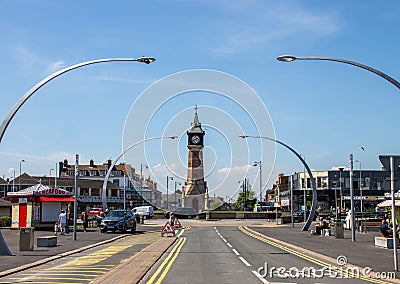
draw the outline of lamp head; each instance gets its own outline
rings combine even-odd
[[[140,62],[147,64],[149,64],[155,61],[156,61],[156,59],[151,57],[140,57],[136,59],[135,60],[135,61]]]
[[[283,56],[278,56],[277,59],[278,61],[285,62],[291,62],[296,60],[297,58],[295,56],[289,55],[281,55]]]

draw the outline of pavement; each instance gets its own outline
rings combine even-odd
[[[380,232],[370,231],[366,233],[356,233],[356,242],[351,241],[351,232],[345,230],[343,239],[338,239],[333,236],[313,236],[308,232],[300,231],[304,223],[295,223],[293,229],[291,224],[280,225],[262,220],[216,220],[212,221],[190,220],[184,224],[188,226],[242,226],[249,231],[296,251],[310,255],[314,258],[336,265],[338,258],[344,259],[347,264],[363,268],[370,268],[374,271],[380,273],[394,272],[394,258],[392,249],[379,248],[374,246],[374,236],[380,236]],[[77,240],[73,242],[73,233],[66,235],[58,236],[58,243],[56,247],[36,247],[36,238],[40,236],[49,236],[54,234],[48,231],[35,231],[35,246],[33,251],[19,251],[19,230],[0,229],[5,241],[13,256],[0,256],[0,278],[12,273],[59,258],[105,243],[124,237],[124,234],[113,233],[101,234],[96,227],[87,232],[77,231]],[[138,234],[143,233],[147,230],[161,230],[160,223],[152,227],[138,226]],[[400,274],[396,271],[396,279],[389,281],[393,283],[400,283]],[[166,220],[160,220],[162,224]],[[134,262],[135,258],[128,262]],[[150,261],[145,265],[151,265]]]
[[[400,273],[395,271],[394,266],[394,256],[393,249],[380,248],[374,245],[374,237],[382,235],[377,231],[370,231],[366,233],[362,233],[356,232],[355,241],[352,242],[351,231],[345,230],[343,239],[339,239],[332,236],[323,236],[311,235],[310,232],[302,232],[301,229],[304,223],[295,223],[294,229],[290,223],[273,227],[265,225],[247,226],[246,228],[257,235],[261,235],[272,241],[274,241],[296,251],[310,256],[340,268],[338,261],[342,261],[349,267],[357,267],[361,269],[367,268],[373,271],[374,275],[384,275],[395,272],[397,278],[390,281],[386,279],[384,280],[394,283],[400,283]],[[313,229],[315,225],[311,227]]]
[[[4,255],[0,255],[0,278],[11,274],[17,272],[30,268],[76,253],[107,243],[109,243],[126,236],[126,234],[107,232],[109,233],[100,233],[99,228],[89,228],[86,232],[78,229],[76,235],[76,241],[73,240],[73,232],[63,235],[57,235],[57,247],[37,247],[37,237],[54,236],[54,232],[39,230],[34,231],[34,247],[33,251],[20,251],[19,247],[20,237],[20,231],[17,229],[6,229],[2,228],[0,231],[6,244],[13,256]],[[135,234],[144,234],[148,231],[160,230],[158,228],[146,227],[138,225],[137,230]]]

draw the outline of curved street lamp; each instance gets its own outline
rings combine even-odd
[[[338,62],[347,64],[355,66],[364,69],[373,73],[383,78],[395,86],[400,90],[400,82],[386,74],[380,71],[368,66],[355,62],[343,59],[336,58],[322,57],[298,57],[290,55],[284,55],[282,56],[278,56],[276,60],[283,62],[292,62],[296,60],[322,60]],[[394,238],[394,250],[393,248],[394,256],[395,270],[398,270],[397,261],[397,251],[396,238]],[[354,209],[351,210],[352,216],[352,240],[355,241],[354,216]],[[395,218],[395,214],[392,214],[393,231],[396,231],[397,227]],[[392,212],[396,211],[395,210],[395,202],[393,196],[392,201]],[[362,146],[361,148],[363,151],[364,149]]]
[[[106,197],[107,185],[108,180],[112,170],[115,165],[124,154],[132,148],[138,145],[147,141],[161,139],[165,138],[174,139],[178,137],[176,136],[162,136],[160,137],[154,137],[145,139],[135,143],[126,148],[113,162],[108,170],[103,183],[102,194],[102,202],[103,210],[107,209],[107,201]]]
[[[283,62],[292,62],[296,60],[321,60],[338,62],[347,64],[355,66],[369,71],[385,79],[391,83],[399,89],[400,89],[400,82],[399,82],[393,78],[382,72],[371,67],[355,62],[343,59],[338,58],[320,57],[298,57],[290,55],[283,55],[277,57],[277,60]]]
[[[256,138],[269,140],[277,143],[285,147],[295,154],[300,160],[306,169],[310,177],[312,189],[312,201],[311,212],[305,224],[302,229],[302,231],[308,231],[309,228],[314,218],[315,213],[317,208],[317,190],[315,180],[309,167],[303,158],[293,149],[289,146],[282,142],[272,138],[260,136],[259,136],[242,135],[238,137],[245,138]]]
[[[128,61],[139,62],[148,64],[155,61],[157,59],[150,57],[141,57],[136,59],[134,58],[112,58],[100,59],[83,62],[70,66],[58,71],[53,73],[39,82],[27,92],[23,96],[13,107],[9,112],[0,127],[0,143],[9,124],[15,115],[25,102],[39,89],[47,83],[59,76],[69,71],[85,66],[93,64],[105,62],[124,61]]]

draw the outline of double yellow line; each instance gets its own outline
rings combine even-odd
[[[296,251],[285,246],[272,241],[252,233],[252,232],[245,230],[247,229],[240,226],[237,228],[244,233],[252,237],[270,245],[274,246],[287,252],[294,255],[326,268],[330,268],[334,271],[338,272],[340,274],[344,272],[339,269],[339,268],[332,267],[329,263],[322,261],[312,257],[300,252]],[[382,280],[354,274],[348,271],[348,275],[354,278],[374,283],[385,284],[387,284],[391,282],[389,282]]]
[[[163,279],[164,279],[172,265],[176,259],[185,242],[186,242],[186,237],[182,237],[184,238],[180,238],[178,242],[174,247],[167,257],[147,283],[148,284],[157,283],[157,284],[161,283]],[[154,282],[160,273],[162,273],[156,282]]]

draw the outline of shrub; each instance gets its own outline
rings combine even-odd
[[[0,218],[0,227],[10,227],[11,225],[11,217],[5,216],[1,217]]]

